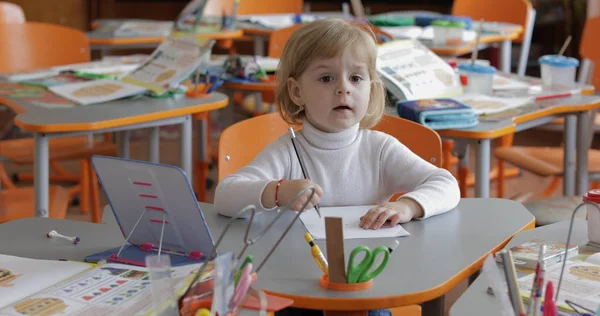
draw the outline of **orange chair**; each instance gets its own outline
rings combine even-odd
[[[563,148],[557,147],[527,147],[513,146],[497,148],[494,152],[495,157],[502,161],[506,161],[518,167],[543,177],[554,177],[553,184],[544,192],[544,196],[549,196],[558,185],[563,174]],[[526,203],[526,205],[536,218],[536,224],[541,225],[548,224],[563,219],[568,219],[574,207],[581,202],[580,198],[565,197],[563,198],[547,199]],[[600,17],[594,17],[586,21],[580,44],[579,53],[584,58],[580,70],[581,74],[580,78],[587,78],[589,74],[589,66],[591,61],[597,64],[600,60],[600,45],[595,38],[600,31]],[[600,150],[589,149],[588,154],[588,173],[593,174],[600,174]],[[591,80],[596,89],[600,88],[600,71],[594,71]],[[593,134],[593,124],[590,130],[590,146]]]
[[[13,3],[7,2],[0,2],[0,24],[23,23],[26,21],[24,12],[22,8],[18,5]]]
[[[289,126],[281,118],[278,113],[274,112],[241,121],[225,129],[222,133],[219,142],[218,157],[218,176],[219,182],[226,176],[235,172],[247,164],[268,144],[274,141],[286,132]],[[384,132],[396,138],[416,154],[436,166],[440,168],[442,154],[440,137],[436,132],[420,124],[394,116],[385,115],[382,120],[372,129]],[[295,129],[302,126],[294,126]]]
[[[0,27],[0,40],[3,44],[0,48],[0,72],[13,72],[28,71],[60,65],[89,62],[90,58],[89,45],[85,34],[81,31],[57,25],[32,22],[18,24],[5,24]],[[80,193],[81,201],[81,210],[87,213],[90,199],[92,199],[92,219],[95,223],[100,221],[100,212],[97,192],[93,192],[93,188],[98,186],[93,180],[95,175],[89,167],[89,157],[94,154],[112,155],[116,154],[116,147],[107,136],[103,141],[96,140],[92,141],[86,136],[54,139],[50,140],[50,165],[58,174],[50,176],[50,180],[76,180],[79,184],[69,190],[70,194]],[[29,138],[0,141],[0,155],[4,156],[17,164],[31,164],[33,159],[33,140]],[[81,167],[80,176],[70,174],[60,167],[57,162],[67,160],[80,160]],[[15,187],[6,174],[3,165],[0,176],[4,186],[10,190]],[[22,215],[27,216],[29,210],[23,209]],[[22,178],[31,178],[31,175],[26,175]],[[53,47],[52,51],[47,49]]]

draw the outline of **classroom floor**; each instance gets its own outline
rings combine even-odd
[[[506,187],[506,197],[513,196],[518,193],[529,192],[533,189],[535,192],[540,193],[551,183],[552,179],[539,177],[527,172],[523,172],[520,176],[508,179]],[[560,146],[562,139],[562,133],[558,132],[549,132],[537,129],[526,131],[517,134],[514,141],[515,145]],[[179,165],[179,150],[176,129],[162,131],[160,151],[160,159],[161,163]],[[143,160],[147,157],[147,144],[144,138],[139,138],[131,141],[131,158]],[[446,311],[451,305],[462,293],[467,288],[467,283],[463,282],[453,290],[446,297]],[[73,206],[68,210],[67,219],[85,221],[91,220],[89,214],[81,213],[77,206]],[[7,170],[10,174],[20,171],[32,171],[32,168],[28,166],[19,166],[7,164]],[[66,169],[77,173],[79,164],[75,162],[62,164]],[[208,191],[207,198],[207,202],[213,202],[214,186]],[[491,196],[496,197],[496,182],[491,182]],[[600,148],[600,139],[595,138],[593,148]],[[209,176],[213,179],[216,179],[216,168],[212,169]],[[101,192],[101,208],[106,204],[106,200]],[[560,195],[562,191],[561,187],[555,191],[554,195]],[[473,165],[475,160],[471,150],[471,157],[470,161]],[[473,188],[470,188],[468,195],[473,197]],[[29,185],[26,183],[19,183],[19,185]]]

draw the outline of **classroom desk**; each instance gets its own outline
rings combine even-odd
[[[15,124],[22,129],[34,134],[35,142],[34,172],[35,202],[36,215],[40,217],[48,217],[49,160],[49,146],[48,142],[50,138],[109,132],[123,132],[118,141],[119,156],[124,157],[129,157],[128,131],[137,129],[151,128],[149,151],[149,161],[158,162],[159,158],[159,127],[181,123],[180,149],[180,160],[182,169],[190,176],[192,175],[192,122],[191,115],[225,107],[229,100],[223,93],[214,93],[205,98],[195,99],[183,97],[169,98],[154,98],[143,96],[113,101],[101,104],[60,108],[46,108],[29,102],[12,89],[19,84],[9,83],[0,83],[0,103],[12,108],[17,114],[15,118]],[[44,88],[29,87],[24,90],[29,91],[39,89],[43,92]]]
[[[594,109],[600,108],[600,95],[575,95],[570,97],[551,99],[536,102],[510,111],[515,113],[496,120],[480,120],[479,124],[473,127],[464,129],[450,129],[437,131],[441,137],[455,139],[455,150],[458,154],[461,167],[469,167],[468,145],[474,145],[476,150],[475,189],[475,196],[485,198],[490,196],[490,179],[491,141],[500,137],[546,124],[562,116],[565,118],[564,149],[564,167],[565,173],[563,177],[564,195],[569,196],[576,195],[582,195],[587,192],[588,182],[588,155],[575,153],[586,153],[589,147],[588,140],[588,128],[590,123],[589,112]],[[387,107],[386,112],[391,115],[398,115],[396,107]]]
[[[310,254],[310,249],[303,237],[305,227],[299,220],[293,227],[261,271],[255,286],[276,295],[294,299],[294,306],[305,308],[345,311],[384,308],[417,304],[423,304],[423,315],[439,315],[443,313],[444,294],[480,269],[484,259],[490,253],[501,249],[516,232],[534,227],[534,218],[520,203],[505,199],[462,199],[457,208],[447,213],[421,221],[413,221],[402,226],[412,235],[397,239],[400,243],[382,274],[375,279],[372,288],[357,292],[343,292],[327,291],[319,286],[320,271]],[[103,225],[46,218],[27,218],[0,224],[0,253],[33,258],[82,260],[86,255],[120,246],[124,240],[107,205],[104,212]],[[293,217],[293,212],[286,213],[263,238],[249,248],[247,254],[252,254],[254,261],[258,265]],[[214,239],[218,239],[229,218],[216,214],[212,204],[199,203]],[[240,251],[246,220],[238,220],[232,226],[221,245],[221,251]],[[372,248],[381,245],[389,245],[393,238],[376,239],[348,239],[344,241],[346,258],[354,247],[362,244]],[[82,239],[79,245],[66,244],[60,241],[46,238],[44,234],[53,229],[67,236],[77,236]],[[258,231],[268,223],[275,214],[269,211],[258,216],[253,231]],[[317,240],[319,245],[325,254],[326,249],[324,240]]]
[[[117,36],[113,33],[125,20],[117,20],[102,19],[94,21],[94,29],[86,34],[92,50],[101,50],[103,56],[109,49],[150,48],[158,47],[160,43],[164,41],[165,36]],[[199,37],[208,38],[216,40],[225,40],[238,38],[242,36],[243,30],[224,30],[213,33],[200,33],[196,35]]]
[[[484,275],[480,275],[453,305],[450,310],[450,315],[459,316],[477,316],[482,315],[491,316],[502,315],[500,302],[497,298],[491,295],[486,292],[489,285]],[[513,239],[505,246],[508,248],[535,239],[541,239],[565,243],[566,241],[569,224],[569,220],[521,232],[515,235]],[[574,223],[571,242],[572,244],[583,245],[588,242],[587,231],[587,222],[584,220],[576,220]],[[525,274],[517,270],[518,277],[524,276]],[[502,269],[498,265],[501,275],[504,275]]]

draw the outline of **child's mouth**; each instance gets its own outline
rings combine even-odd
[[[340,111],[351,110],[351,108],[349,106],[345,105],[341,105],[334,108],[335,111]]]

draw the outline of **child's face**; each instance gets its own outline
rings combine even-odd
[[[353,52],[348,50],[340,56],[328,59],[317,59],[313,61],[302,75],[296,80],[290,77],[288,85],[292,101],[299,105],[304,105],[307,119],[313,125],[324,132],[338,132],[346,129],[360,122],[366,114],[370,97],[371,80],[366,63],[355,57]]]

